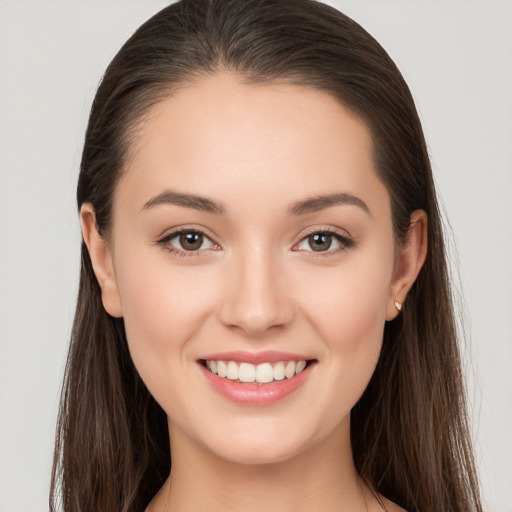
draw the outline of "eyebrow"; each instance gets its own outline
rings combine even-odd
[[[167,190],[162,193],[152,198],[143,205],[142,210],[146,210],[159,205],[170,204],[194,209],[215,215],[227,216],[227,211],[224,205],[213,200],[205,197],[193,194],[179,192],[170,190]],[[372,215],[366,203],[358,197],[348,193],[333,193],[335,194],[320,195],[309,198],[293,203],[286,212],[290,216],[296,216],[321,211],[334,206],[345,205],[350,205],[357,206],[370,215]]]
[[[360,208],[370,215],[371,215],[370,210],[366,203],[358,197],[347,193],[333,193],[335,194],[321,195],[309,198],[305,200],[294,203],[288,210],[288,214],[294,216],[309,213],[321,211],[334,206],[343,205],[352,205]]]
[[[194,209],[213,214],[225,216],[227,213],[225,207],[221,204],[207,198],[193,194],[183,193],[167,190],[146,202],[142,210],[146,210],[153,207],[164,204],[170,204]]]

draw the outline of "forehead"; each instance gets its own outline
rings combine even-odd
[[[134,193],[132,198],[142,208],[144,199],[162,192],[166,187],[205,195],[229,198],[231,191],[249,190],[268,199],[283,200],[288,196],[324,194],[335,189],[350,193],[363,190],[382,192],[383,186],[377,176],[373,165],[371,136],[364,123],[328,93],[312,88],[282,83],[263,85],[244,84],[239,76],[227,72],[203,78],[179,90],[171,97],[153,106],[140,125],[131,148],[127,166],[118,187],[120,196],[125,188]]]

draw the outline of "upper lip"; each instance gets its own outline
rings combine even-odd
[[[238,350],[240,351],[233,351],[210,354],[200,360],[215,360],[241,362],[246,362],[254,364],[258,364],[266,362],[293,361],[306,361],[314,359],[305,355],[288,352],[275,351],[250,352]]]

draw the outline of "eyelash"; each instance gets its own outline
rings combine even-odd
[[[304,251],[311,254],[306,257],[328,257],[356,246],[356,242],[354,240],[335,231],[330,229],[323,229],[321,230],[313,230],[303,236],[299,242],[299,244],[312,235],[316,234],[329,235],[335,238],[340,243],[340,247],[334,250],[323,251],[319,252],[313,251]],[[173,231],[156,242],[156,243],[171,254],[174,254],[180,257],[192,257],[199,256],[202,251],[201,250],[189,251],[182,251],[167,244],[172,240],[183,233],[188,233],[199,234],[209,240],[213,243],[205,232],[197,228],[191,229],[184,228]]]
[[[307,253],[307,257],[329,257],[339,253],[347,250],[356,246],[356,241],[351,238],[347,236],[342,235],[336,231],[326,228],[328,229],[313,230],[307,233],[303,236],[299,242],[299,244],[312,235],[316,234],[327,235],[331,236],[337,240],[341,246],[336,249],[318,252],[314,251],[304,251]]]

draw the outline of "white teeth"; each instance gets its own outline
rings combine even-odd
[[[259,364],[256,368],[256,381],[260,383],[267,383],[273,381],[273,369],[270,363]]]
[[[227,367],[225,362],[221,361],[217,361],[217,373],[219,377],[226,377],[227,373]]]
[[[262,384],[285,379],[285,377],[289,379],[303,371],[307,364],[305,360],[297,361],[283,361],[272,364],[268,362],[255,365],[245,362],[239,363],[231,361],[208,360],[205,365],[211,372],[216,374],[221,377],[246,383],[256,382]]]
[[[239,369],[239,380],[242,382],[254,382],[256,379],[256,370],[254,365],[253,364],[245,363],[241,363]]]
[[[285,367],[283,362],[279,362],[274,366],[273,371],[273,376],[274,380],[283,380],[285,376]]]
[[[237,380],[239,376],[239,371],[238,366],[235,362],[231,361],[227,363],[227,372],[226,377],[231,380]]]
[[[296,366],[296,374],[297,374],[301,373],[304,369],[306,365],[306,361],[299,361]]]
[[[292,378],[295,374],[296,367],[296,363],[293,361],[289,361],[291,362],[288,362],[285,368],[285,376],[288,378]]]

